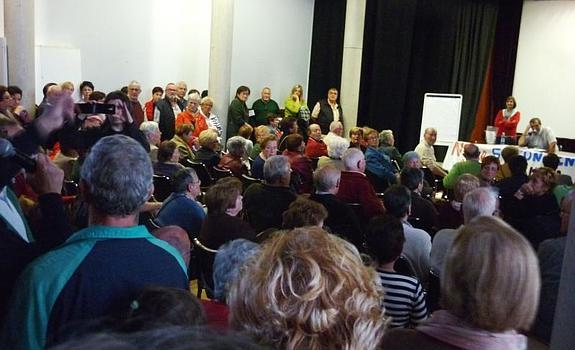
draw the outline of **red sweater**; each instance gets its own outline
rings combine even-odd
[[[499,110],[499,111],[495,119],[495,126],[498,127],[497,136],[501,136],[504,131],[507,137],[516,137],[516,133],[517,126],[520,120],[520,112],[516,111],[510,118],[506,120],[503,116],[503,110]]]
[[[318,141],[310,137],[309,136],[308,141],[305,150],[305,154],[307,157],[314,158],[318,158],[322,156],[326,156],[328,155],[327,150],[327,145],[321,140]]]
[[[347,203],[360,203],[365,217],[363,218],[368,220],[375,216],[384,214],[385,212],[382,201],[377,196],[372,185],[366,175],[362,173],[350,171],[342,171],[339,190],[336,196]]]

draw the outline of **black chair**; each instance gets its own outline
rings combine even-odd
[[[310,157],[310,159],[312,163],[312,169],[315,171],[317,169],[319,158],[317,157]]]
[[[173,191],[173,187],[171,179],[167,176],[157,175],[153,174],[154,192],[154,199],[161,202],[165,200]]]
[[[257,183],[261,183],[261,180],[249,176],[245,174],[242,174],[242,178],[241,179],[243,186],[243,191],[244,191],[252,184]]]
[[[429,313],[439,309],[440,291],[440,275],[431,269],[430,268],[429,274],[428,287],[426,299],[427,308]]]
[[[213,266],[215,255],[218,251],[205,246],[198,238],[194,238],[192,243],[194,248],[194,260],[197,264],[198,271],[198,284],[197,297],[201,299],[202,290],[205,290],[207,296],[211,299],[213,298],[213,290],[214,286],[213,279]]]
[[[414,277],[416,276],[415,271],[411,263],[405,256],[401,255],[400,256],[396,261],[394,265],[394,267],[395,271],[401,274]]]
[[[389,187],[389,183],[388,181],[377,176],[370,171],[366,169],[365,174],[369,180],[373,187],[378,197],[382,198],[383,194],[388,187]]]
[[[233,174],[230,169],[225,169],[214,166],[212,169],[212,175],[214,182],[217,182],[219,179],[233,176]]]
[[[204,192],[208,187],[212,185],[214,181],[213,180],[205,164],[198,162],[187,160],[186,159],[185,166],[193,169],[197,173],[198,178],[201,182],[201,188]]]
[[[79,184],[71,180],[64,180],[62,190],[62,195],[65,196],[74,196],[78,195],[79,191]]]

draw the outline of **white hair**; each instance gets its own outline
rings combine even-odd
[[[364,154],[363,153],[360,149],[356,148],[348,148],[344,153],[342,159],[346,170],[356,170],[358,169],[357,165],[359,161],[365,158]]]
[[[490,187],[479,187],[467,193],[463,200],[462,209],[465,223],[468,223],[475,218],[481,216],[492,216],[497,208],[498,193]]]
[[[332,158],[341,159],[344,153],[349,147],[350,142],[346,139],[335,135],[331,135],[324,140],[327,147],[328,156]]]

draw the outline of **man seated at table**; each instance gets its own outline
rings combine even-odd
[[[468,173],[473,175],[478,176],[481,170],[481,164],[479,161],[480,151],[476,144],[469,143],[464,146],[463,156],[465,157],[465,160],[454,164],[450,171],[443,179],[443,184],[446,189],[453,189],[453,188],[458,177],[463,174]]]
[[[550,127],[545,127],[541,125],[541,120],[538,118],[533,118],[529,121],[529,125],[521,136],[518,142],[519,146],[526,146],[530,148],[538,148],[545,149],[549,153],[555,153],[557,146],[557,140],[553,132]]]
[[[437,137],[437,130],[434,128],[426,128],[424,134],[424,139],[416,146],[415,151],[420,155],[422,164],[429,168],[436,176],[443,177],[447,175],[447,172],[437,163],[434,151],[433,145],[435,144]]]

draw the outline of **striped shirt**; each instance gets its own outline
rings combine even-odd
[[[378,270],[380,281],[384,289],[385,293],[383,304],[386,316],[391,318],[390,328],[399,327],[406,328],[416,326],[427,318],[427,311],[425,299],[425,293],[420,283],[416,278],[399,274],[400,273]]]

